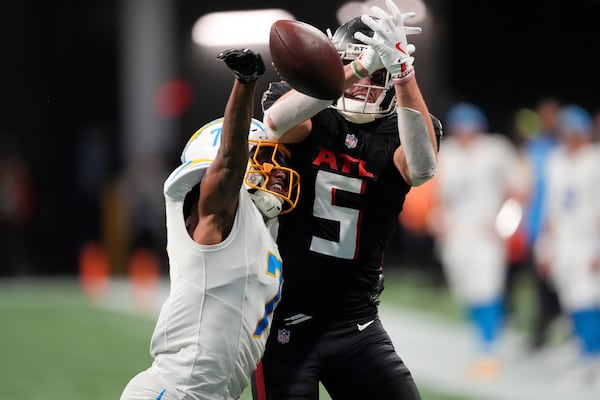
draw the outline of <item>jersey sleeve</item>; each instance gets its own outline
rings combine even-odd
[[[198,183],[201,181],[210,163],[211,162],[195,162],[187,162],[181,165],[171,173],[164,183],[163,191],[165,196],[176,201],[183,201],[188,192]]]
[[[261,101],[261,105],[263,113],[272,106],[274,102],[286,93],[292,89],[290,85],[283,81],[278,82],[271,82],[266,90],[263,94]]]

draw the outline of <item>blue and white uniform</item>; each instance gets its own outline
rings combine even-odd
[[[521,173],[522,164],[516,149],[506,136],[496,133],[487,133],[487,119],[480,108],[470,103],[458,103],[449,110],[446,120],[446,125],[450,134],[444,144],[444,151],[439,154],[436,182],[439,230],[436,242],[441,262],[452,293],[464,308],[475,331],[477,340],[474,355],[477,359],[468,373],[474,378],[488,378],[498,373],[500,363],[496,358],[504,323],[504,286],[508,263],[508,251],[504,224],[518,226],[519,216],[504,217],[502,212],[506,204],[513,204],[518,208],[517,199],[524,185]]]
[[[486,303],[502,296],[505,270],[507,264],[506,243],[496,230],[496,219],[505,201],[521,186],[517,178],[519,165],[516,151],[507,138],[498,134],[481,134],[466,147],[458,143],[455,137],[449,136],[439,157],[437,184],[444,225],[450,231],[438,243],[444,268],[453,291],[459,299],[473,304]]]
[[[186,195],[192,187],[200,181],[216,153],[221,124],[219,119],[216,128],[212,130],[209,123],[190,139],[182,157],[182,165],[171,173],[164,185],[168,242],[167,249],[170,265],[170,294],[161,309],[151,341],[150,352],[154,360],[151,367],[132,379],[123,392],[120,400],[228,400],[237,399],[250,381],[250,376],[262,356],[271,324],[271,315],[279,299],[282,282],[281,261],[277,246],[261,214],[252,201],[244,185],[240,187],[239,204],[231,232],[222,242],[214,245],[202,245],[193,241],[188,232],[183,210]],[[195,140],[203,140],[214,147],[212,152],[195,153]]]
[[[550,253],[543,255],[549,260],[552,280],[557,289],[562,306],[568,311],[580,309],[596,308],[600,306],[600,274],[592,268],[593,262],[600,259],[600,188],[595,182],[600,174],[600,146],[590,145],[570,154],[562,147],[552,154],[548,161],[548,196],[547,221],[550,227],[549,246],[544,248]]]
[[[546,228],[537,248],[538,256],[549,268],[549,272],[556,289],[562,308],[569,316],[579,347],[581,357],[566,376],[574,383],[600,385],[600,187],[596,184],[600,171],[600,146],[591,142],[592,120],[588,112],[576,105],[562,107],[558,117],[558,124],[561,137],[561,144],[548,160],[547,169],[547,203]]]

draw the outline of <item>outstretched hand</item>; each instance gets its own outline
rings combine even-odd
[[[265,72],[265,66],[260,54],[248,49],[230,49],[220,53],[217,58],[225,62],[225,63],[241,83],[249,83],[254,81]]]
[[[415,51],[414,46],[407,43],[407,35],[419,34],[423,30],[419,27],[405,26],[405,21],[415,16],[415,12],[401,13],[392,0],[386,0],[386,4],[390,11],[390,15],[377,6],[371,7],[375,19],[367,15],[363,15],[361,19],[374,33],[373,37],[370,37],[361,32],[355,33],[355,38],[371,46],[376,50],[383,64],[391,75],[396,84],[401,84],[411,79],[414,74],[413,62],[414,58],[410,55]]]

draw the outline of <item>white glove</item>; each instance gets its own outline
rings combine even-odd
[[[373,74],[376,71],[385,67],[381,60],[377,50],[370,46],[365,50],[358,56],[357,60],[367,71],[369,75]]]
[[[366,69],[369,75],[373,74],[376,71],[385,68],[377,51],[372,47],[370,46],[365,50],[357,57],[357,61]],[[407,48],[408,55],[412,55],[416,49],[414,45],[408,43]]]
[[[414,59],[411,55],[414,50],[414,46],[409,45],[406,38],[407,35],[418,34],[422,31],[420,27],[410,27],[404,25],[404,21],[417,15],[414,12],[402,14],[392,0],[386,0],[386,4],[390,11],[391,15],[387,13],[377,6],[373,6],[371,9],[374,15],[379,20],[376,20],[367,15],[361,16],[361,20],[375,33],[372,38],[361,32],[355,32],[355,38],[370,46],[376,50],[384,66],[392,76],[394,83],[401,84],[411,79],[414,75],[413,63]]]

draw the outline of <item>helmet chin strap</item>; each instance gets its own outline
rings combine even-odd
[[[282,210],[283,206],[283,200],[275,195],[261,190],[257,190],[253,193],[250,192],[250,196],[256,206],[263,215],[265,217],[270,219],[278,216]]]

